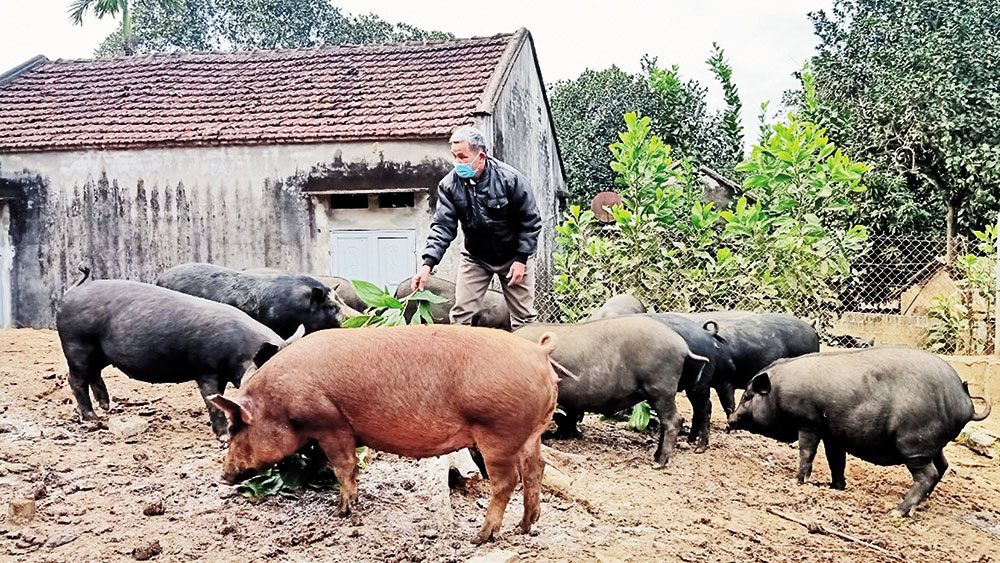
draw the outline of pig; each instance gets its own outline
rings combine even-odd
[[[875,345],[874,339],[865,339],[851,335],[846,334],[844,335],[831,335],[828,340],[828,345],[843,348],[869,348]]]
[[[989,414],[990,404],[981,413],[976,413],[967,386],[947,362],[928,352],[900,347],[877,347],[857,350],[812,354],[793,359],[779,360],[751,379],[737,409],[729,418],[730,428],[748,430],[785,442],[798,440],[800,457],[797,481],[801,484],[809,478],[818,443],[823,441],[832,477],[832,489],[844,489],[846,484],[844,474],[847,453],[874,464],[883,465],[905,464],[915,481],[896,509],[897,516],[908,516],[932,491],[949,466],[942,451],[945,445],[958,436],[966,422],[982,420]]]
[[[90,398],[90,391],[103,409],[110,409],[110,398],[100,371],[111,364],[130,378],[152,383],[174,383],[195,380],[203,397],[222,393],[229,382],[238,387],[245,373],[253,366],[262,364],[297,336],[284,340],[273,331],[234,307],[148,284],[121,280],[98,280],[85,283],[85,276],[64,295],[59,304],[56,320],[58,334],[69,368],[69,381],[82,420],[97,419]],[[226,419],[222,413],[206,400],[213,430],[220,440],[226,441]]]
[[[717,311],[713,312],[683,314],[688,318],[706,324],[706,329],[711,327],[708,323],[712,321],[720,337],[727,342],[728,358],[716,366],[713,383],[727,417],[735,410],[735,388],[744,388],[749,380],[762,369],[778,359],[795,357],[819,351],[819,337],[814,327],[808,323],[788,314],[774,313],[761,314],[744,311]]]
[[[683,338],[691,352],[707,359],[707,363],[701,371],[699,377],[688,368],[679,383],[679,389],[685,392],[692,407],[692,417],[691,428],[688,437],[688,443],[696,444],[695,453],[703,453],[708,449],[712,407],[710,394],[710,390],[715,381],[715,372],[718,366],[729,361],[727,341],[718,336],[717,327],[711,321],[704,324],[714,328],[710,331],[697,322],[678,314],[670,313],[648,314],[648,316],[670,328]]]
[[[339,309],[338,322],[342,323],[346,319],[362,315],[366,305],[358,297],[349,280],[332,276],[323,276],[299,273],[273,268],[247,268],[240,271],[255,274],[274,276],[286,276],[290,275],[307,277],[330,290],[329,297]]]
[[[611,298],[588,318],[592,320],[635,314],[647,313],[647,309],[638,299],[631,295],[625,294],[620,294]]]
[[[358,312],[364,312],[368,306],[356,293],[350,280],[337,276],[329,276],[313,275],[312,277],[331,289],[340,299],[344,303],[352,309]]]
[[[483,308],[472,318],[472,325],[495,328],[510,331],[511,327],[510,315],[503,293],[489,288],[483,298]],[[455,302],[456,284],[438,277],[430,276],[425,284],[425,289],[430,291],[437,295],[447,298],[445,302],[432,305],[431,312],[434,323],[441,324],[451,323],[449,313]],[[409,277],[398,285],[395,292],[395,298],[400,299],[412,294]],[[409,319],[416,310],[416,304],[409,304],[404,314]]]
[[[667,464],[675,444],[679,428],[676,413],[675,398],[682,375],[691,372],[696,380],[709,360],[690,351],[683,338],[663,324],[645,316],[628,316],[566,324],[533,323],[517,329],[514,334],[533,341],[549,331],[557,336],[558,343],[551,357],[569,372],[560,379],[558,402],[566,414],[555,418],[560,436],[580,435],[576,425],[585,411],[611,415],[645,400],[655,409],[660,423],[659,443],[654,455],[655,467],[662,468]]]
[[[236,307],[271,329],[283,338],[290,337],[299,325],[303,325],[307,333],[341,326],[338,318],[340,311],[329,295],[331,289],[309,276],[291,275],[257,274],[204,263],[189,263],[176,266],[163,272],[156,282],[159,286]]]
[[[230,396],[218,395],[209,399],[225,412],[230,422],[230,441],[223,465],[222,478],[232,484],[277,462],[315,440],[331,463],[340,485],[339,514],[348,515],[358,495],[356,446],[365,445],[381,451],[417,458],[437,456],[475,445],[482,454],[490,477],[492,495],[483,526],[473,542],[478,544],[492,539],[499,530],[505,508],[519,479],[523,486],[524,512],[519,528],[526,534],[539,517],[542,472],[541,435],[549,425],[556,402],[556,377],[548,357],[556,342],[551,334],[544,334],[534,343],[498,330],[450,325],[411,325],[316,332],[283,350],[245,380],[244,385]]]

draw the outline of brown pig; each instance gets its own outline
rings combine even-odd
[[[233,483],[284,459],[314,439],[326,454],[340,484],[340,515],[347,515],[357,497],[358,460],[354,448],[364,445],[382,451],[415,458],[433,457],[475,445],[482,454],[493,491],[484,524],[473,542],[489,541],[498,532],[507,503],[520,478],[524,492],[524,514],[519,527],[526,534],[539,517],[541,480],[544,467],[540,454],[541,436],[548,426],[556,404],[557,378],[547,355],[555,348],[555,336],[544,334],[538,344],[499,330],[452,325],[408,326],[317,331],[281,351],[245,380],[238,391],[229,396],[214,395],[211,400],[229,417],[231,438],[221,477]]]

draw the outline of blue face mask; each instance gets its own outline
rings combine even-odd
[[[475,176],[476,172],[473,166],[473,163],[476,159],[474,158],[472,162],[466,163],[459,163],[455,164],[455,171],[458,176],[462,178],[471,178]]]

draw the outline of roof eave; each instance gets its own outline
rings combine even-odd
[[[18,77],[24,73],[41,64],[49,62],[49,59],[42,55],[36,55],[36,56],[15,67],[0,75],[0,87],[2,87],[13,81]]]

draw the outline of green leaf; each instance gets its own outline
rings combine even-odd
[[[361,280],[351,280],[352,285],[357,295],[367,306],[378,308],[383,307],[402,308],[401,303],[382,289],[369,282]]]
[[[628,423],[630,427],[637,431],[642,432],[648,427],[652,410],[649,404],[645,401],[643,401],[633,407],[632,413]]]
[[[341,328],[356,328],[364,326],[371,323],[378,316],[374,315],[359,315],[348,319],[341,324]]]
[[[437,295],[428,290],[422,290],[414,293],[409,296],[409,300],[414,301],[419,300],[426,301],[433,304],[438,304],[447,302],[448,298]]]

